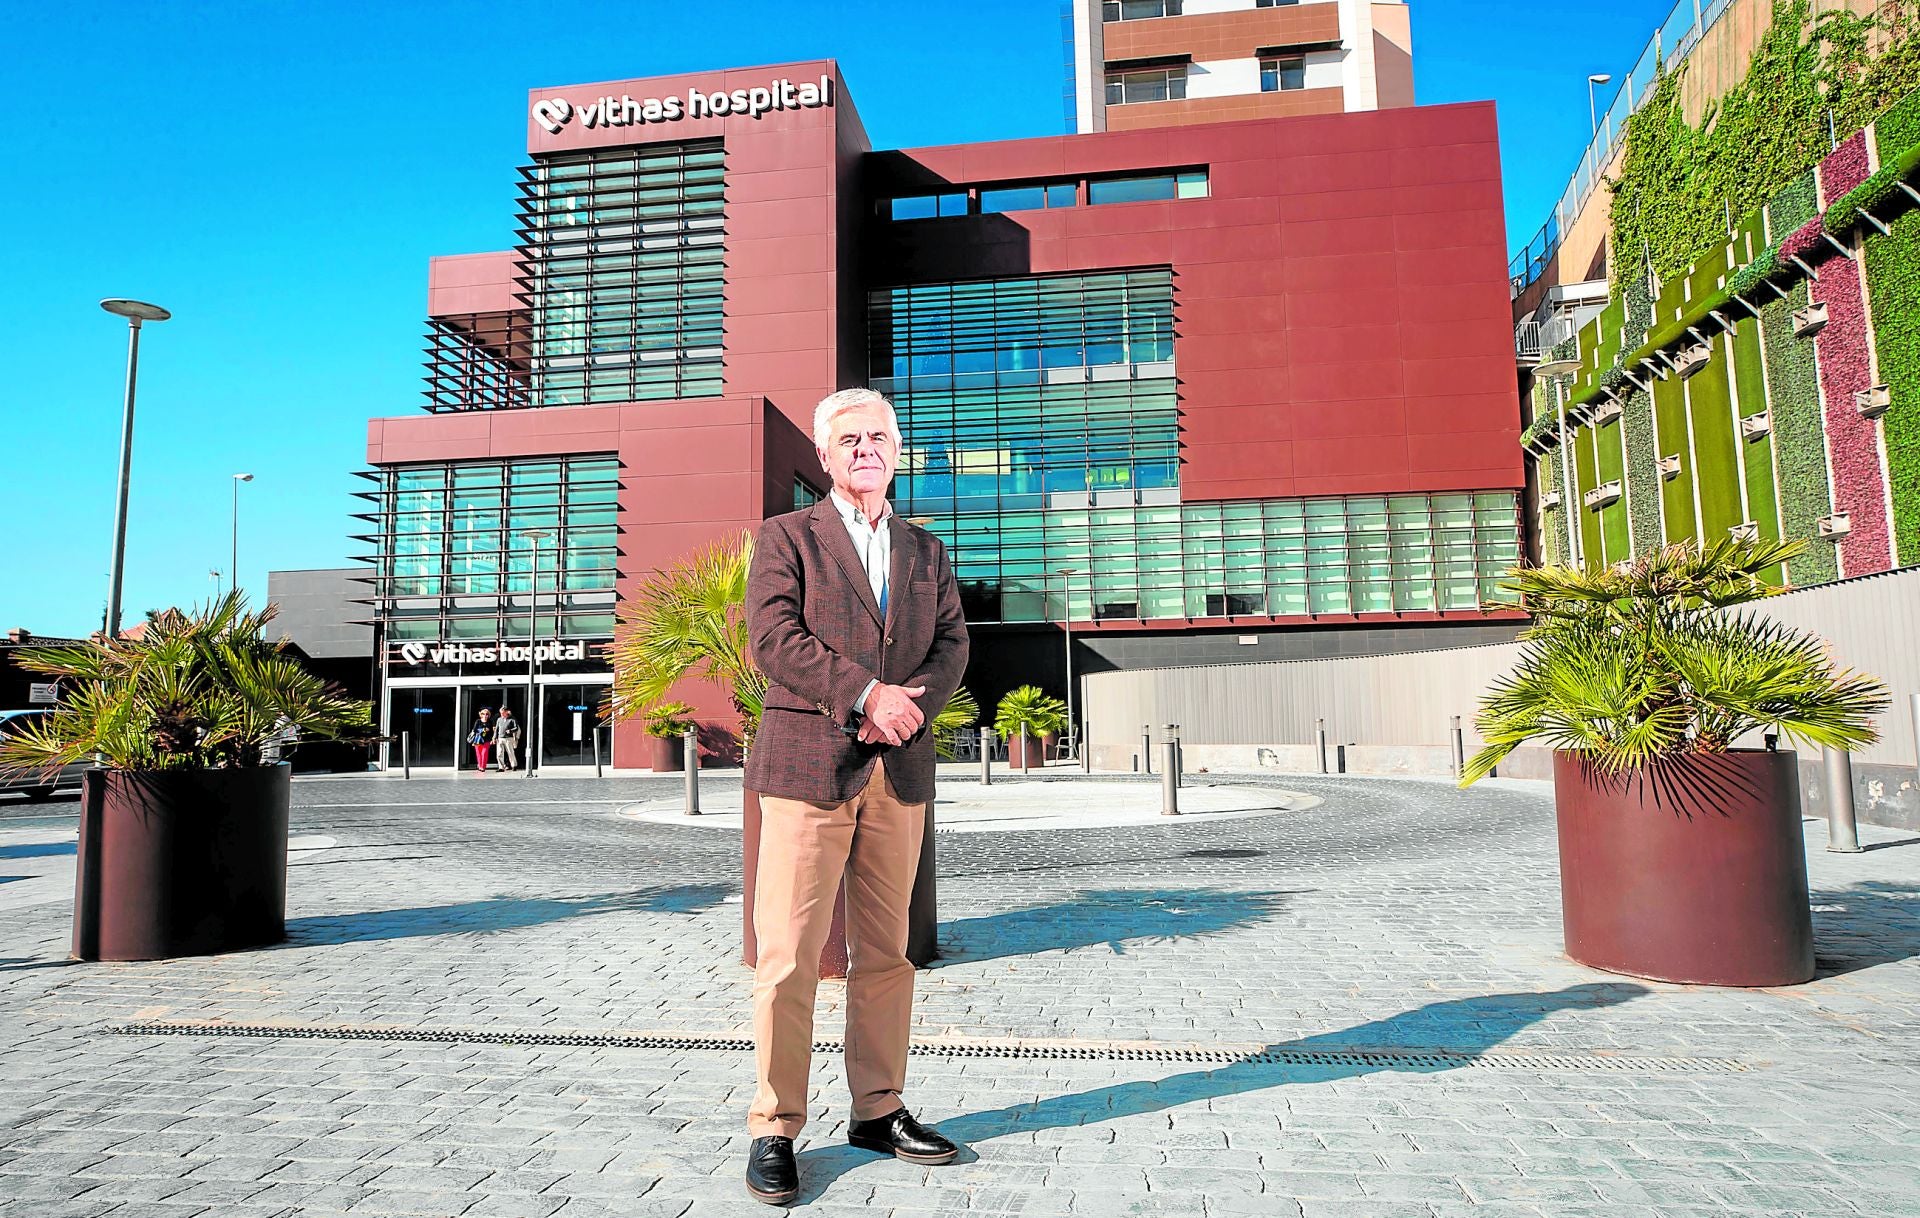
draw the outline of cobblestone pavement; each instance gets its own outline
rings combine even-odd
[[[836,1054],[817,1056],[815,1118],[802,1137],[803,1212],[1239,1215],[1920,1215],[1920,841],[1869,828],[1867,853],[1829,856],[1810,834],[1821,978],[1792,990],[1722,991],[1633,981],[1576,967],[1561,956],[1549,789],[1498,781],[1463,794],[1436,782],[1286,776],[1269,780],[1325,800],[1312,809],[1238,821],[944,836],[939,840],[943,961],[920,975],[909,1104],[973,1150],[948,1168],[913,1167],[846,1148],[844,1087]],[[165,1217],[286,1215],[649,1216],[765,1214],[741,1186],[752,1056],[723,1042],[747,1034],[750,975],[739,964],[738,845],[729,834],[624,820],[618,807],[671,792],[671,779],[297,780],[288,943],[266,951],[142,964],[68,964],[74,804],[0,806],[0,1215]],[[115,1031],[146,1021],[281,1025],[273,1036]],[[823,985],[819,1036],[838,1038],[841,990]],[[586,1043],[594,1033],[672,1034],[654,1047]],[[338,1039],[315,1031],[372,1025],[384,1034]],[[1161,1053],[1111,1051],[1144,1040]]]

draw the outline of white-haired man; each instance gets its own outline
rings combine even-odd
[[[958,1147],[915,1120],[902,1103],[914,978],[906,950],[909,908],[933,786],[935,754],[927,723],[961,683],[970,645],[954,574],[941,540],[892,514],[886,494],[902,445],[894,410],[879,393],[855,388],[828,396],[816,410],[813,439],[833,491],[817,505],[767,520],[759,531],[747,587],[746,612],[753,658],[769,679],[762,722],[747,762],[746,785],[761,794],[762,821],[753,916],[758,949],[754,994],[758,1086],[749,1114],[748,1189],[759,1200],[786,1205],[799,1193],[792,1141],[806,1122],[817,967],[842,879],[846,879],[848,949],[845,1058],[852,1103],[849,1143],[918,1163],[950,1163]]]

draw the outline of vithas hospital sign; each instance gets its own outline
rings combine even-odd
[[[565,98],[546,98],[532,104],[531,115],[550,134],[558,134],[576,119],[586,128],[619,127],[734,115],[755,118],[774,111],[828,107],[833,106],[833,80],[824,74],[817,81],[797,82],[782,77],[762,87],[705,92],[691,87],[684,96],[636,98],[626,94],[602,96],[579,106]]]

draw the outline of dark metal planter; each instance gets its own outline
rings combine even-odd
[[[1798,984],[1812,978],[1815,966],[1796,758],[1793,753],[1737,750],[1724,754],[1694,754],[1615,776],[1594,769],[1579,752],[1555,753],[1556,804],[1567,954],[1582,964],[1613,972],[1673,982],[1746,987]]]
[[[670,737],[649,736],[650,748],[650,767],[655,772],[681,772],[685,765],[685,744],[684,737],[677,735]]]
[[[937,915],[936,870],[932,805],[928,805],[920,858],[910,901],[907,958],[918,967],[926,967],[937,957]],[[754,926],[755,891],[761,824],[760,794],[750,789],[743,791],[743,961],[749,968],[757,964],[757,938]],[[820,958],[820,976],[844,979],[848,970],[848,950],[846,940],[846,890],[844,880],[836,894],[831,927]]]
[[[1057,738],[1052,733],[1036,737],[1029,735],[1024,740],[1024,755],[1022,737],[1017,733],[1007,739],[1009,768],[1015,770],[1044,768]]]
[[[73,956],[82,960],[131,961],[221,953],[284,942],[290,765],[268,767],[143,773],[100,769],[85,772],[77,854]]]

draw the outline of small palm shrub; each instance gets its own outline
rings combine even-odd
[[[665,701],[676,682],[689,677],[710,682],[726,692],[742,720],[742,751],[749,751],[763,712],[767,679],[752,661],[744,608],[746,582],[753,555],[753,537],[744,531],[735,539],[715,543],[645,578],[620,606],[612,650],[614,681],[610,700],[613,713],[623,719],[646,715],[649,709]]]
[[[996,709],[994,730],[1003,741],[1017,735],[1023,726],[1030,738],[1057,734],[1067,727],[1067,708],[1065,703],[1044,693],[1038,686],[1024,685],[1011,691],[1002,698]]]
[[[643,712],[643,730],[649,736],[659,738],[676,738],[682,736],[687,728],[696,726],[692,717],[693,709],[691,705],[680,701],[667,701],[652,705]]]
[[[266,766],[268,746],[281,742],[289,728],[320,739],[372,739],[370,704],[342,697],[337,687],[306,670],[283,639],[269,641],[264,630],[278,612],[273,605],[252,613],[240,592],[231,592],[192,614],[170,609],[151,616],[140,635],[30,649],[19,660],[29,670],[58,679],[66,692],[57,708],[0,745],[0,770],[45,771],[97,757],[105,767],[129,772]]]
[[[955,756],[954,742],[959,733],[972,727],[979,719],[979,708],[976,698],[962,685],[955,692],[944,707],[932,718],[931,729],[937,757],[946,760],[953,760]]]
[[[1724,752],[1749,731],[1772,731],[1817,747],[1860,748],[1878,739],[1871,719],[1890,704],[1884,685],[1869,677],[1836,667],[1818,638],[1732,607],[1776,594],[1762,574],[1801,552],[1806,543],[1727,539],[1701,547],[1678,543],[1604,570],[1559,566],[1515,568],[1503,585],[1535,618],[1515,671],[1497,680],[1483,699],[1475,722],[1486,743],[1464,767],[1463,787],[1485,776],[1518,746],[1530,740],[1584,753],[1603,772],[1617,773],[1687,754]]]

